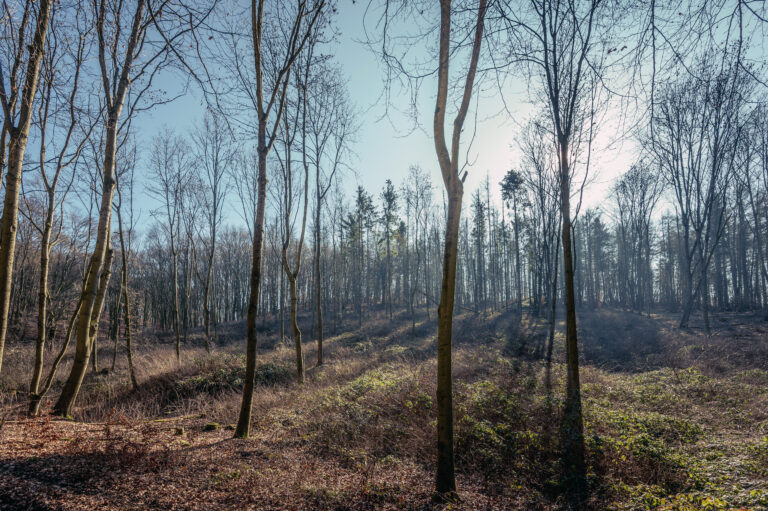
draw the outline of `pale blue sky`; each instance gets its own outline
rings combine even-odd
[[[350,163],[356,172],[347,174],[343,182],[350,194],[359,183],[376,197],[388,178],[399,187],[411,165],[418,165],[428,172],[436,189],[436,197],[439,201],[442,185],[431,135],[422,129],[412,130],[413,121],[407,116],[394,113],[388,118],[382,118],[386,107],[381,102],[383,72],[376,57],[361,41],[365,39],[363,19],[366,2],[344,2],[340,8],[337,23],[340,34],[334,53],[347,78],[351,99],[358,106],[360,128],[353,148],[355,155]],[[521,76],[519,81],[512,80],[504,92],[507,106],[512,115],[505,112],[495,84],[487,84],[479,93],[479,107],[477,129],[468,157],[471,165],[466,183],[466,196],[484,181],[487,173],[490,177],[493,192],[498,195],[498,184],[507,170],[518,162],[514,138],[533,110],[527,96],[525,77]],[[203,100],[193,91],[188,96],[144,114],[139,123],[147,137],[153,136],[164,124],[185,133],[202,117],[204,110]],[[585,206],[597,206],[605,202],[612,180],[627,170],[634,157],[634,144],[627,142],[594,158],[592,173],[597,176],[585,193]],[[435,84],[434,80],[425,80],[419,102],[419,124],[431,131]],[[463,156],[472,137],[474,118],[468,120],[463,139]],[[409,98],[392,96],[392,106],[407,109]],[[228,224],[241,222],[233,210],[226,217]],[[609,137],[602,135],[597,146],[606,145]],[[140,201],[142,210],[151,207],[148,202]],[[174,84],[162,84],[172,91]],[[236,195],[232,194],[230,201],[237,201]]]

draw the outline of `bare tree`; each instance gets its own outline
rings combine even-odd
[[[163,9],[154,12],[149,8],[148,0],[139,0],[130,4],[115,0],[99,0],[93,4],[98,46],[98,57],[105,114],[101,201],[94,249],[89,261],[81,298],[82,302],[77,321],[77,342],[74,362],[69,376],[54,409],[55,414],[69,417],[84,377],[93,346],[91,332],[97,333],[101,303],[106,292],[112,255],[111,244],[111,217],[115,187],[115,166],[120,134],[125,137],[134,114],[151,105],[169,101],[163,97],[142,101],[152,87],[154,77],[167,66],[171,56],[170,49],[198,27],[206,18],[210,11],[198,15],[190,11],[175,13],[170,8],[162,13],[162,20],[157,19]],[[163,36],[159,41],[147,34],[153,26]],[[166,30],[159,29],[166,24]]]
[[[746,120],[744,110],[749,93],[750,82],[726,53],[720,63],[710,58],[700,62],[698,77],[687,76],[666,85],[658,95],[653,117],[650,144],[657,164],[666,182],[673,190],[682,230],[684,308],[679,327],[687,327],[697,297],[702,293],[703,306],[708,330],[708,294],[707,271],[726,224],[725,209],[729,179],[733,175],[735,158]]]
[[[47,51],[43,58],[43,90],[38,109],[39,118],[39,169],[44,198],[42,226],[28,204],[29,197],[25,195],[28,211],[25,215],[40,234],[40,268],[38,294],[37,329],[35,360],[29,393],[29,415],[38,415],[42,396],[39,389],[43,369],[45,344],[47,336],[49,291],[50,257],[51,250],[60,240],[63,224],[63,203],[72,185],[76,173],[72,172],[61,195],[57,196],[60,180],[66,179],[63,172],[77,161],[92,129],[99,118],[82,120],[78,103],[81,70],[89,48],[88,32],[92,29],[87,21],[82,22],[76,19],[84,14],[79,8],[75,14],[74,29],[79,36],[74,47],[65,47],[66,35],[55,25],[47,42]],[[50,161],[47,155],[47,148],[57,128],[65,129],[65,134],[59,145],[53,145],[57,151]],[[58,70],[65,66],[74,70],[72,77],[61,79]],[[47,169],[49,164],[53,167],[52,172]]]
[[[324,339],[321,254],[322,228],[322,212],[326,197],[337,174],[349,156],[349,146],[356,128],[353,117],[353,113],[340,71],[324,61],[316,64],[319,69],[312,74],[312,79],[307,82],[307,134],[310,160],[315,169],[314,236],[315,303],[318,329],[317,336],[317,365],[323,364],[323,343]]]
[[[126,352],[129,371],[129,377],[134,391],[138,386],[133,360],[133,348],[131,300],[128,273],[128,263],[131,252],[131,242],[134,230],[133,197],[136,148],[134,144],[130,156],[124,159],[125,166],[116,173],[116,186],[117,200],[115,204],[115,210],[118,220],[118,231],[121,253],[121,283],[120,287],[124,304],[123,308],[126,340]],[[122,191],[127,188],[129,214],[127,231],[124,227],[122,214],[124,204]],[[178,357],[178,334],[177,335],[177,361]],[[176,321],[178,321],[178,306],[176,312]],[[178,322],[176,327],[178,332]]]
[[[458,253],[459,231],[464,177],[460,173],[461,135],[472,97],[479,60],[487,9],[487,0],[479,0],[477,4],[463,4],[454,6],[450,0],[440,0],[440,24],[436,27],[438,33],[437,78],[437,92],[433,123],[433,133],[436,153],[447,196],[447,209],[444,242],[441,293],[438,309],[438,325],[437,452],[436,495],[443,499],[454,500],[456,491],[453,446],[452,359],[452,332],[456,282],[456,265]],[[392,72],[403,72],[406,77],[418,79],[406,71],[402,59],[398,59],[393,52],[390,36],[388,29],[395,17],[424,16],[424,10],[410,9],[410,5],[397,6],[387,3],[380,23],[384,28],[382,47],[382,56]],[[468,62],[457,75],[459,96],[457,109],[453,123],[450,146],[446,142],[446,119],[451,77],[449,68],[452,60],[456,61],[458,49],[464,49],[468,54]],[[463,32],[461,38],[472,42],[452,47],[452,33],[455,29]]]
[[[274,143],[284,107],[290,72],[325,5],[323,0],[308,3],[301,0],[292,5],[290,2],[277,2],[267,7],[265,0],[251,0],[250,48],[245,51],[253,61],[252,73],[248,73],[249,68],[240,65],[239,55],[241,51],[238,45],[239,35],[233,36],[235,66],[241,88],[247,91],[246,95],[256,114],[256,128],[258,159],[258,193],[253,235],[253,248],[250,281],[250,292],[246,322],[247,336],[246,359],[246,373],[242,403],[235,435],[242,438],[249,436],[256,365],[256,352],[257,344],[256,325],[261,282],[267,177],[267,157]],[[264,17],[266,8],[280,11],[281,15],[274,18],[285,22],[280,31],[263,46],[264,40]],[[265,75],[270,78],[265,84]]]
[[[385,289],[384,298],[386,298],[390,321],[392,318],[392,271],[391,264],[393,231],[396,227],[397,214],[398,210],[398,195],[391,181],[387,179],[384,187],[380,195],[382,203],[382,211],[381,220],[384,232],[383,232],[386,254],[385,279]]]
[[[520,53],[514,57],[531,66],[534,75],[539,79],[547,107],[558,156],[566,312],[566,343],[567,383],[563,434],[564,450],[564,472],[567,482],[569,500],[572,506],[580,507],[586,490],[586,472],[579,368],[574,275],[574,252],[572,234],[571,187],[577,162],[573,156],[578,153],[578,143],[586,127],[587,145],[591,144],[595,111],[595,84],[602,68],[603,50],[599,43],[607,39],[607,29],[611,27],[610,3],[600,0],[578,2],[571,0],[540,1],[531,0],[526,9],[508,9],[511,39]]]
[[[187,184],[191,164],[188,158],[189,149],[182,139],[166,128],[154,139],[149,164],[149,171],[150,182],[147,189],[162,205],[152,213],[156,218],[162,218],[160,224],[167,235],[170,243],[172,270],[173,308],[173,324],[176,346],[176,358],[179,363],[181,358],[180,351],[181,337],[180,330],[179,277],[178,262],[181,219],[182,198]]]
[[[13,274],[19,199],[23,165],[39,78],[42,57],[45,50],[53,1],[42,0],[38,3],[25,2],[19,10],[14,2],[3,4],[3,39],[10,41],[8,54],[0,56],[0,101],[3,111],[3,125],[0,134],[0,170],[7,166],[3,212],[0,221],[0,369],[2,365],[3,354],[8,324],[8,315]],[[6,78],[2,66],[7,66],[10,72]],[[6,143],[8,147],[7,164],[5,160]],[[29,28],[34,22],[34,30],[30,35]]]
[[[309,167],[307,156],[306,112],[307,108],[307,85],[312,63],[312,52],[314,48],[315,38],[311,37],[305,47],[306,51],[299,56],[297,73],[288,95],[291,100],[282,112],[283,118],[278,139],[280,150],[276,152],[281,173],[282,192],[279,203],[282,220],[281,261],[288,282],[290,302],[290,323],[295,345],[296,355],[297,379],[300,384],[304,383],[304,364],[302,344],[302,333],[298,324],[298,309],[297,282],[301,266],[307,219],[309,188]],[[296,161],[294,144],[297,135],[301,137],[300,162]],[[295,184],[296,172],[295,167],[300,165],[303,172],[303,183]],[[293,205],[298,194],[302,204],[297,208]],[[297,227],[300,233],[294,244],[294,234]],[[289,250],[294,259],[290,261]],[[299,221],[299,226],[294,225]]]
[[[216,328],[216,299],[215,280],[213,279],[217,236],[222,219],[223,207],[229,188],[227,177],[234,155],[230,134],[224,121],[219,115],[208,112],[204,118],[202,124],[192,135],[196,150],[196,157],[203,186],[201,201],[207,221],[207,232],[205,238],[207,252],[206,271],[203,285],[204,293],[203,301],[206,348],[210,353],[211,325],[211,318],[214,322],[214,332]]]
[[[653,281],[651,266],[651,225],[653,211],[660,197],[662,189],[658,174],[651,170],[646,162],[641,161],[632,166],[617,182],[614,186],[613,192],[617,202],[620,254],[618,258],[620,281],[625,282],[626,299],[632,308],[641,312],[651,304]]]

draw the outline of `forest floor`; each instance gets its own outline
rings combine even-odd
[[[400,313],[391,323],[381,312],[365,320],[361,329],[351,317],[347,330],[326,340],[325,364],[315,368],[313,343],[306,342],[307,382],[296,385],[292,346],[279,342],[275,323],[262,329],[251,439],[232,440],[244,370],[244,325],[222,325],[212,356],[205,353],[199,331],[184,346],[181,364],[176,362],[170,336],[144,336],[137,342],[136,364],[141,388],[131,391],[121,353],[115,370],[88,373],[73,421],[23,417],[32,346],[25,344],[8,345],[0,388],[0,509],[357,510],[441,508],[432,503],[435,424],[435,320],[422,318],[413,327],[408,316]],[[768,323],[756,314],[728,313],[715,316],[712,335],[706,335],[698,323],[683,331],[676,328],[676,316],[668,314],[645,316],[613,309],[580,312],[581,372],[591,509],[768,509]],[[547,331],[546,322],[504,312],[485,315],[462,314],[454,327],[454,355],[457,482],[462,501],[449,509],[561,509],[558,418],[564,391],[562,322],[558,326],[549,387],[546,366],[537,356]],[[111,347],[101,345],[101,365],[111,361]]]

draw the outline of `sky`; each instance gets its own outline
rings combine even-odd
[[[339,36],[334,48],[329,52],[334,54],[348,80],[349,95],[357,108],[359,128],[353,148],[354,154],[350,165],[354,172],[347,171],[342,182],[350,195],[359,184],[377,198],[387,178],[397,186],[403,182],[411,165],[418,165],[430,175],[438,201],[442,188],[442,180],[437,163],[431,131],[436,85],[436,80],[427,79],[420,90],[418,122],[421,129],[412,129],[414,120],[407,115],[395,113],[399,105],[405,110],[409,102],[407,95],[391,97],[390,117],[382,98],[384,72],[377,58],[363,42],[366,38],[363,21],[367,2],[342,2],[337,19]],[[462,140],[462,155],[467,157],[469,174],[465,183],[465,198],[484,182],[488,175],[496,202],[500,203],[499,183],[510,168],[518,165],[520,157],[516,148],[515,137],[536,107],[530,102],[522,75],[518,81],[512,80],[505,89],[503,102],[495,85],[483,84],[479,92],[477,119],[469,118]],[[608,205],[611,183],[628,169],[636,156],[635,145],[630,139],[617,142],[604,133],[617,131],[610,128],[597,137],[596,148],[604,148],[593,158],[590,172],[592,179],[584,194],[584,207],[599,207],[610,209]],[[188,95],[144,115],[142,132],[151,136],[166,125],[182,133],[189,132],[205,111],[204,101],[193,89]],[[236,196],[234,192],[229,199],[232,203],[224,222],[236,224],[242,221],[237,215]],[[145,210],[153,207],[149,198],[139,198],[139,207]],[[163,86],[173,90],[173,78],[166,77]],[[604,149],[613,141],[611,150]]]

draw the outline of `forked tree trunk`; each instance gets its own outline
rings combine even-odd
[[[55,414],[71,418],[73,406],[84,378],[93,343],[90,334],[92,320],[96,319],[96,327],[98,327],[98,314],[97,303],[99,294],[100,274],[107,270],[105,266],[109,245],[112,203],[115,185],[114,173],[117,129],[117,116],[112,114],[108,122],[102,194],[96,244],[88,266],[88,270],[81,295],[82,303],[77,321],[77,340],[75,356],[70,375],[54,408]]]
[[[479,0],[478,11],[471,56],[464,84],[462,101],[453,124],[450,153],[445,138],[445,117],[448,97],[452,7],[450,0],[440,0],[439,58],[437,98],[433,122],[433,132],[436,153],[448,199],[440,302],[438,307],[437,388],[437,461],[435,489],[439,500],[452,499],[456,492],[453,444],[452,383],[452,328],[455,294],[456,265],[458,254],[459,230],[464,181],[459,176],[459,164],[460,137],[471,98],[483,34],[487,0]]]
[[[73,332],[76,325],[76,320],[79,314],[82,302],[79,300],[70,320],[64,342],[52,365],[42,389],[34,395],[30,396],[29,411],[29,415],[35,416],[38,415],[42,399],[47,393],[50,390],[58,368],[70,344]]]
[[[265,111],[262,66],[262,30],[264,7],[264,0],[251,0],[251,24],[254,64],[257,85],[256,102],[258,122],[258,180],[256,212],[254,221],[252,263],[250,281],[250,291],[246,322],[247,345],[246,350],[246,373],[240,412],[234,436],[238,438],[247,438],[249,434],[255,381],[257,346],[257,335],[256,328],[261,279],[267,178],[267,157],[273,143],[277,125],[273,126],[272,137],[267,141],[267,123],[272,106],[277,104],[275,117],[279,123],[285,103],[285,96],[289,72],[322,9],[324,2],[319,3],[304,27],[301,23],[307,12],[299,12],[293,26],[297,36],[292,38],[287,51],[287,62],[278,75]],[[304,30],[308,31],[303,36],[299,36]],[[300,10],[305,8],[300,4]]]
[[[18,121],[18,126],[6,126],[9,139],[5,192],[2,217],[0,217],[0,370],[2,365],[8,322],[8,316],[11,296],[18,215],[19,194],[21,186],[23,159],[27,143],[42,57],[49,24],[52,0],[40,0],[34,39],[29,46],[29,55],[24,86],[22,91]],[[5,151],[4,143],[0,150]],[[31,9],[30,3],[26,7]],[[21,40],[18,44],[25,44]],[[5,87],[4,82],[0,86]]]
[[[302,334],[298,324],[297,316],[298,312],[297,285],[298,276],[300,271],[302,250],[304,239],[306,223],[308,202],[308,169],[305,163],[304,167],[305,171],[303,215],[300,236],[297,244],[297,249],[295,267],[291,270],[287,251],[291,233],[290,229],[286,227],[286,238],[283,243],[282,252],[282,259],[283,267],[289,283],[290,303],[290,323],[295,345],[296,354],[297,380],[299,384],[304,384],[304,366],[302,342]],[[285,217],[286,226],[290,225],[290,201],[286,201],[286,206]],[[290,165],[287,170],[290,172]],[[286,183],[286,191],[288,186]]]
[[[68,379],[54,408],[54,414],[70,417],[86,371],[91,348],[90,327],[95,315],[96,323],[94,327],[98,328],[98,309],[96,309],[100,280],[100,274],[106,271],[105,262],[109,246],[112,206],[116,183],[115,176],[115,165],[118,125],[120,115],[130,82],[130,74],[141,35],[145,29],[144,18],[144,10],[147,0],[137,0],[131,31],[125,50],[125,58],[120,71],[119,80],[114,86],[114,95],[109,83],[110,74],[106,67],[104,36],[105,13],[102,9],[98,14],[96,23],[100,41],[99,50],[99,60],[104,81],[103,92],[107,104],[101,202],[94,250],[89,263],[81,294],[82,303],[77,322],[77,341],[74,362]]]

